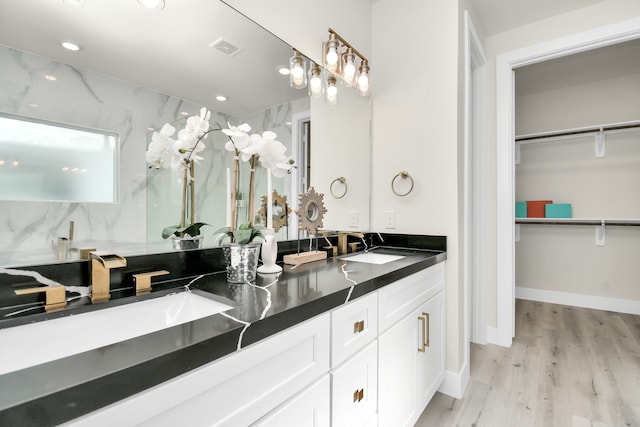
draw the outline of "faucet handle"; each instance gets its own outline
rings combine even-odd
[[[52,286],[47,286],[15,290],[15,295],[24,295],[45,292],[45,311],[47,312],[60,310],[66,308],[66,294],[65,287],[61,285],[56,285]]]
[[[133,277],[134,282],[136,291],[136,295],[141,295],[145,294],[150,293],[151,289],[151,278],[154,277],[168,274],[171,272],[164,270],[160,270],[158,271],[153,271],[151,272],[134,274]]]

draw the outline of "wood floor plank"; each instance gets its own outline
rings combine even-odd
[[[471,379],[463,397],[459,400],[437,393],[416,424],[419,427],[481,427],[485,426],[516,427],[619,427],[623,426],[640,427],[640,316],[631,315],[537,302],[516,300],[516,336],[510,348],[491,345],[471,344]]]

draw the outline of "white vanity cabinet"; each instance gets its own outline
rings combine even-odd
[[[331,427],[356,427],[365,426],[376,415],[377,407],[377,370],[378,292],[373,292],[333,311],[331,322],[332,361],[331,380]]]
[[[134,396],[70,422],[74,426],[151,426],[155,427],[185,425],[194,426],[248,426],[304,390],[328,372],[330,368],[330,313],[326,313],[250,346],[243,350],[210,363]],[[328,396],[323,409],[328,415]]]
[[[318,381],[305,389],[284,403],[254,424],[251,427],[325,427],[330,425],[330,391],[331,383],[329,374],[326,374]]]
[[[378,340],[379,351],[378,356],[378,415],[380,427],[413,426],[444,378],[444,262],[422,271],[379,290],[379,312],[381,333]]]
[[[186,424],[193,426],[325,427],[387,427],[412,426],[444,379],[444,263],[439,263],[270,337],[148,390],[67,423],[73,426],[173,426]]]

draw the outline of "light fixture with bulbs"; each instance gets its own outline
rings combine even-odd
[[[369,66],[368,59],[331,28],[329,28],[329,38],[327,42],[323,43],[322,50],[322,58],[325,69],[332,75],[342,79],[347,86],[357,87],[362,95],[367,95],[369,91]],[[360,66],[358,69],[356,61],[360,59]]]
[[[290,58],[289,63],[290,75],[289,73],[290,81],[290,85],[292,88],[299,89],[305,88],[307,85],[307,81],[306,62],[304,57],[298,51],[294,49],[294,55]]]
[[[308,79],[309,95],[315,97],[322,96],[324,90],[323,81],[323,72],[320,66],[313,61],[310,66]]]

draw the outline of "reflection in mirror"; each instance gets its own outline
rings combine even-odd
[[[192,0],[168,3],[162,11],[149,12],[133,1],[85,2],[80,11],[72,2],[4,0],[0,23],[0,111],[41,120],[103,130],[119,135],[120,154],[119,203],[96,203],[0,201],[0,243],[0,267],[52,262],[56,258],[51,245],[67,234],[69,221],[75,222],[74,246],[108,250],[127,255],[171,250],[170,242],[161,239],[161,230],[179,218],[180,198],[175,196],[178,178],[169,170],[148,170],[144,158],[151,130],[179,120],[183,112],[196,115],[202,106],[210,108],[221,125],[249,123],[254,131],[273,130],[287,147],[289,153],[307,158],[334,178],[341,171],[333,171],[334,163],[325,160],[353,141],[351,135],[325,138],[314,119],[314,147],[310,158],[305,155],[310,137],[308,118],[328,107],[320,104],[310,108],[306,90],[294,90],[289,87],[289,79],[276,73],[276,66],[287,63],[292,54],[291,48],[254,23],[219,1]],[[224,136],[212,135],[198,171],[198,219],[217,227],[225,224],[226,172],[232,161],[230,154],[224,150]],[[307,189],[309,184],[323,186],[306,171],[297,168],[291,176],[274,180],[273,186],[296,207],[298,193]],[[60,49],[57,41],[66,37],[69,28],[77,29],[76,36],[84,47],[80,52],[70,53]],[[336,106],[321,126],[332,122],[337,114],[347,124],[353,107],[347,103]],[[298,235],[295,215],[290,215],[290,226],[280,229],[278,240]],[[228,57],[214,47],[223,42],[240,45],[240,52]],[[259,170],[256,179],[256,198],[266,194],[265,170]],[[176,21],[185,22],[198,31],[168,32]],[[274,50],[250,44],[251,40],[278,42]],[[330,216],[350,208],[346,197],[344,203],[331,208]],[[362,230],[367,227],[365,208],[359,206]],[[368,165],[364,158],[356,168],[367,176]],[[214,97],[223,92],[229,99],[225,104],[218,103]],[[368,201],[368,188],[355,186],[353,192],[361,192]],[[322,152],[329,153],[317,163],[315,156]],[[205,239],[211,237],[211,229],[204,229]],[[177,37],[195,37],[186,42]],[[238,206],[244,210],[245,199]]]
[[[62,201],[77,202],[99,202],[112,203],[117,201],[117,165],[119,149],[117,134],[109,133],[0,113],[0,200]]]

